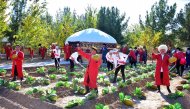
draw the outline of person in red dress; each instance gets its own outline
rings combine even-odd
[[[68,61],[71,55],[71,47],[67,42],[64,47],[64,53],[65,57],[64,55],[66,61]]]
[[[51,58],[54,59],[55,57],[54,51],[56,47],[56,44],[52,43],[51,48]]]
[[[178,58],[177,59],[176,65],[177,73],[178,75],[182,77],[184,70],[184,65],[186,64],[185,53],[183,53],[179,47],[177,49],[176,47],[176,52],[174,53],[174,57]]]
[[[45,53],[46,55],[47,50],[45,46],[43,46],[40,50],[41,56],[43,60],[45,57]]]
[[[30,54],[31,59],[33,60],[34,54],[34,48],[33,50],[30,46],[28,49]]]
[[[139,47],[139,52],[138,52],[140,56],[139,62],[142,63],[143,61],[143,59],[144,51],[142,46]]]
[[[12,81],[16,81],[17,77],[22,81],[23,79],[23,74],[22,67],[24,58],[24,54],[21,50],[20,52],[20,46],[18,45],[16,45],[16,47],[14,51],[12,52],[10,57],[12,60],[12,72],[11,76],[13,77]]]
[[[8,44],[4,47],[6,55],[7,61],[9,59],[12,51],[12,47],[11,47],[10,43],[6,43]]]
[[[135,54],[135,51],[132,49],[130,49],[130,51],[128,55],[129,61],[131,65],[131,69],[133,66],[133,64],[136,69],[137,58]]]
[[[170,94],[171,92],[169,85],[170,86],[169,74],[169,70],[168,66],[170,65],[169,60],[170,57],[169,56],[167,53],[168,48],[167,47],[166,45],[161,45],[158,47],[158,51],[161,53],[156,54],[154,49],[152,52],[152,58],[157,60],[156,64],[155,75],[155,84],[157,85],[158,91],[158,92],[162,92],[160,90],[160,85],[164,85],[167,86],[167,89]]]
[[[85,84],[86,94],[90,92],[90,88],[91,89],[97,90],[96,91],[98,94],[97,83],[97,79],[99,68],[101,64],[102,63],[101,58],[97,53],[97,49],[96,47],[92,47],[92,49],[91,54],[85,53],[84,50],[83,52],[79,46],[77,49],[77,50],[80,55],[89,61],[88,66],[87,66],[84,78],[84,84],[83,82],[84,86]]]

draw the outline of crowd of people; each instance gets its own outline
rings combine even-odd
[[[65,61],[69,61],[70,63],[70,72],[74,71],[74,63],[79,64],[81,65],[82,59],[82,57],[86,59],[88,63],[84,77],[84,85],[86,89],[86,93],[89,93],[92,88],[98,92],[97,82],[97,78],[99,70],[98,70],[102,63],[108,64],[107,65],[108,72],[109,71],[113,71],[115,75],[114,76],[114,80],[111,82],[116,84],[118,72],[120,71],[122,75],[123,82],[125,82],[125,72],[124,74],[125,66],[128,64],[132,67],[136,68],[136,64],[138,63],[143,64],[147,64],[148,56],[152,59],[156,59],[155,80],[155,84],[157,85],[158,91],[159,93],[160,91],[160,85],[164,85],[167,86],[168,92],[171,93],[171,91],[169,87],[170,86],[169,77],[169,66],[174,65],[179,76],[183,76],[184,69],[189,67],[190,65],[190,48],[187,48],[187,52],[183,52],[181,48],[177,48],[173,49],[170,48],[165,45],[160,45],[157,49],[153,49],[152,52],[148,53],[146,49],[146,47],[141,46],[132,48],[125,45],[121,47],[116,47],[111,49],[107,48],[106,44],[103,44],[101,49],[100,50],[99,48],[100,52],[98,52],[98,49],[94,46],[89,50],[91,51],[87,53],[81,48],[79,43],[77,44],[76,45],[74,49],[70,49],[73,48],[67,42],[63,48],[64,53],[65,53],[64,57]],[[5,47],[6,57],[8,59],[12,59],[12,73],[13,79],[11,80],[15,81],[18,77],[21,81],[23,80],[22,65],[24,58],[24,53],[19,45],[16,45],[15,50],[13,50],[11,46],[9,44]],[[51,58],[55,60],[55,68],[59,70],[60,64],[61,52],[60,48],[56,44],[52,44],[51,49]],[[47,47],[41,46],[39,48],[39,54],[43,60],[45,56],[47,51]],[[34,55],[34,51],[32,48],[28,48],[31,57],[32,59]],[[172,62],[172,64],[170,60],[170,59],[175,57],[176,61]]]

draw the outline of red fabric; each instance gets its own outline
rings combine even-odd
[[[185,58],[181,58],[180,60],[180,64],[183,65],[187,64],[186,63],[186,59]]]
[[[121,50],[122,53],[126,54],[127,52],[127,47],[123,47]]]
[[[10,46],[6,46],[4,47],[5,51],[7,57],[10,57],[12,51],[12,47]]]
[[[132,50],[130,50],[129,55],[129,56],[134,57],[132,58],[136,60],[136,56],[134,51]]]
[[[175,53],[174,52],[174,57],[176,57],[178,59],[185,58],[185,53],[184,53],[180,51]]]
[[[34,55],[34,50],[32,48],[28,48],[30,55],[31,59]]]
[[[140,49],[139,52],[140,58],[140,62],[144,61],[143,60],[143,57],[144,51]]]
[[[154,54],[153,52],[152,57],[152,58],[157,60],[155,74],[155,81],[156,85],[162,85],[169,86],[170,85],[169,76],[169,67],[168,69],[169,63],[169,55],[165,54],[163,59],[162,61],[162,57],[161,54]],[[162,84],[160,76],[161,66],[163,69],[163,82]]]
[[[40,48],[41,57],[44,58],[45,56],[46,51],[47,51],[46,47],[41,47],[43,48]]]
[[[84,52],[80,49],[79,48],[78,52],[82,57],[86,58],[89,62],[88,66],[85,73],[84,79],[84,83],[82,83],[86,86],[89,86],[91,88],[97,88],[97,81],[98,71],[101,64],[101,57],[98,61],[93,59],[91,54],[88,54]],[[89,76],[89,81],[90,79],[89,83],[87,82],[88,78]]]
[[[71,54],[71,46],[67,45],[65,45],[64,48],[65,59],[69,59],[69,58]]]
[[[13,59],[12,56],[14,54],[16,54],[16,51],[13,51],[11,54],[10,58],[12,59],[12,72],[11,76],[14,76],[14,69],[16,64],[18,74],[18,78],[23,78],[22,64],[23,64],[24,57],[24,53],[21,51],[18,52],[17,57],[18,58]]]

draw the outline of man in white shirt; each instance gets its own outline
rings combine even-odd
[[[126,61],[128,57],[129,56],[121,52],[117,52],[119,53],[115,55],[117,56],[113,59],[116,60],[117,60],[117,66],[115,72],[114,80],[113,83],[116,83],[117,77],[118,72],[121,70],[123,81],[124,83],[125,81],[125,73],[124,73]]]
[[[56,46],[55,50],[54,48],[55,61],[55,65],[56,69],[59,69],[60,65],[60,54],[61,52],[58,46]]]

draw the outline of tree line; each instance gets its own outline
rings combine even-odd
[[[189,46],[188,43],[190,40],[190,3],[187,3],[182,10],[178,13],[176,11],[177,4],[168,5],[168,0],[160,0],[152,5],[150,12],[147,11],[146,16],[139,15],[139,23],[132,25],[128,25],[130,18],[125,13],[121,13],[117,7],[102,7],[99,9],[94,8],[88,5],[83,15],[77,15],[75,11],[71,11],[70,7],[65,7],[59,10],[54,18],[48,13],[47,9],[47,5],[46,1],[32,0],[0,0],[0,40],[4,37],[8,37],[9,41],[13,44],[19,44],[25,47],[29,47],[36,48],[40,44],[48,47],[52,43],[56,42],[62,46],[67,37],[68,37],[74,33],[88,28],[95,28],[100,30],[112,36],[116,39],[119,44],[127,44],[132,47],[139,45],[147,46],[147,48],[155,47],[161,43],[164,43],[175,46]],[[6,13],[7,9],[11,7],[11,13]],[[142,17],[146,18],[143,22]],[[2,47],[2,41],[0,44]]]

